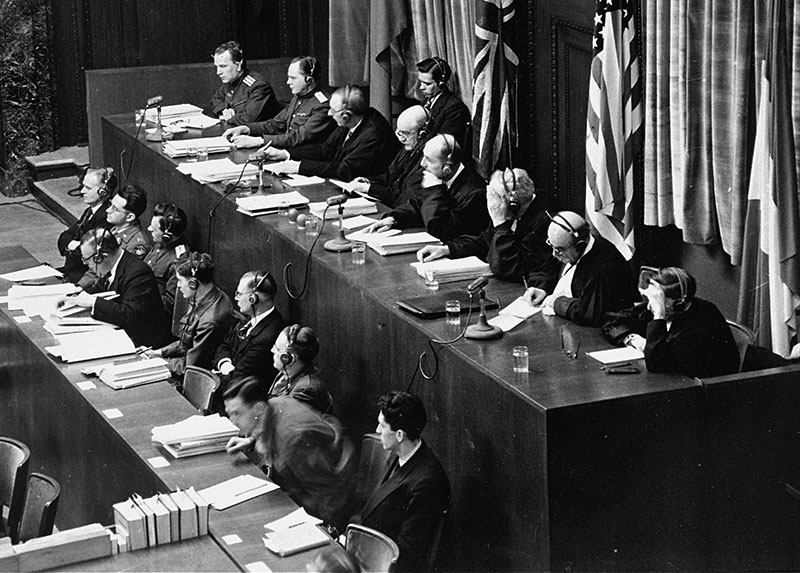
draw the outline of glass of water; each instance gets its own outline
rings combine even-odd
[[[512,349],[513,365],[513,370],[517,373],[527,373],[529,370],[529,350],[527,346],[516,346]]]
[[[456,326],[460,326],[460,322],[461,306],[460,300],[455,299],[453,300],[447,300],[445,304],[446,318],[447,324]]]

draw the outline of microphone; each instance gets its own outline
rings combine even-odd
[[[488,285],[488,279],[484,276],[480,276],[467,286],[467,292],[472,294]]]
[[[163,98],[164,99],[162,95],[157,95],[147,100],[146,104],[146,108],[150,108],[155,107],[159,105],[163,102]]]
[[[249,154],[248,161],[252,163],[257,162],[261,162],[267,160],[267,156],[266,152],[262,151],[259,151]]]
[[[348,200],[348,196],[345,194],[338,194],[340,195],[335,195],[328,198],[326,200],[327,205],[332,206],[340,205],[344,203]]]

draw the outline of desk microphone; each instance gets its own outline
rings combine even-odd
[[[248,155],[248,161],[252,163],[265,161],[267,158],[266,152],[262,151],[252,153]]]
[[[488,285],[488,279],[484,276],[480,276],[467,286],[467,292],[471,294],[475,294],[474,293]]]
[[[266,151],[260,150],[248,155],[248,162],[250,163],[257,164],[258,168],[258,185],[256,189],[251,191],[253,193],[263,194],[265,188],[271,187],[271,184],[265,185],[264,182],[264,174],[263,163],[267,158]]]
[[[164,99],[162,95],[157,95],[147,100],[146,105],[146,109],[147,109],[158,106],[162,103]]]
[[[340,195],[335,195],[328,198],[326,200],[327,205],[331,206],[335,206],[340,205],[344,203],[348,200],[348,194],[338,194]]]

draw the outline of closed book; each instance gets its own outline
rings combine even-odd
[[[194,503],[197,509],[198,519],[198,531],[199,535],[208,535],[208,525],[209,503],[192,487],[184,491]]]
[[[112,505],[114,516],[115,525],[123,527],[128,534],[128,542],[129,550],[135,550],[142,549],[147,547],[147,536],[145,528],[145,516],[135,505],[130,499],[125,501]]]
[[[179,510],[177,506],[170,496],[169,494],[157,494],[158,501],[169,513],[171,540],[172,542],[176,542],[180,540],[180,519]]]
[[[54,569],[65,565],[112,555],[111,533],[99,524],[92,524],[73,529],[58,532],[48,536],[33,539],[14,547],[19,559],[19,571],[38,571],[46,569]]]
[[[146,498],[140,500],[150,508],[154,515],[156,531],[156,541],[158,545],[168,544],[172,541],[171,530],[170,514],[169,510],[160,503],[157,496]]]
[[[147,504],[143,503],[142,497],[135,493],[131,498],[136,507],[145,515],[145,529],[147,536],[148,547],[155,547],[157,544],[156,528],[154,511]]]
[[[18,571],[19,567],[18,564],[19,560],[16,552],[13,548],[10,537],[0,538],[0,571]]]
[[[180,539],[183,540],[192,538],[198,536],[198,517],[196,507],[194,503],[184,491],[177,491],[169,494],[179,509],[180,521]]]

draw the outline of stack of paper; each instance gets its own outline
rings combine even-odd
[[[161,120],[162,126],[179,125],[185,125],[197,116],[203,116],[202,108],[192,104],[185,103],[163,106],[161,108]],[[147,121],[155,123],[158,117],[158,108],[151,108],[146,110],[145,115]],[[208,125],[215,125],[219,120],[205,116],[211,123]]]
[[[508,332],[525,320],[542,311],[543,307],[533,307],[521,296],[498,312],[497,316],[488,320],[489,324],[496,326],[505,332]]]
[[[307,176],[296,174],[289,174],[287,179],[283,181],[286,185],[292,187],[296,187],[319,184],[326,182],[322,177],[316,176]]]
[[[310,201],[296,190],[291,192],[271,194],[267,195],[253,195],[236,199],[238,211],[251,216],[255,216],[279,212],[283,208],[306,206]]]
[[[284,530],[304,524],[309,523],[316,525],[324,523],[321,519],[310,515],[306,512],[304,508],[301,507],[296,510],[283,517],[273,521],[264,525],[264,528],[274,532]]]
[[[231,159],[226,157],[226,158],[193,163],[185,162],[178,165],[176,169],[182,173],[190,176],[194,179],[202,183],[209,183],[222,181],[228,179],[238,179],[244,168],[244,173],[241,177],[256,177],[258,174],[258,166],[250,164],[245,166],[234,163]]]
[[[103,329],[118,329],[116,325],[94,319],[90,317],[61,317],[57,314],[52,314],[48,320],[44,323],[44,329],[55,336],[95,331]]]
[[[278,485],[264,479],[245,474],[230,479],[202,490],[199,492],[215,510],[223,510],[280,488]]]
[[[63,275],[58,271],[52,267],[43,264],[38,266],[25,269],[9,273],[0,274],[0,278],[14,282],[19,282],[37,280],[51,277],[62,278]]]
[[[156,357],[143,360],[126,361],[122,363],[113,363],[105,365],[100,369],[99,376],[100,380],[109,386],[117,390],[143,385],[169,379],[170,373],[164,358]]]
[[[95,331],[69,334],[55,337],[59,345],[45,348],[48,353],[61,359],[66,362],[75,362],[135,353],[135,346],[124,330],[99,329]]]
[[[361,197],[349,199],[342,205],[344,209],[343,214],[343,218],[377,213],[377,203]],[[327,206],[326,201],[309,203],[310,213],[318,218],[322,218]],[[338,208],[332,206],[328,211],[328,219],[332,218],[332,213],[338,213]]]
[[[209,416],[196,415],[174,424],[154,427],[152,430],[151,441],[160,445],[175,458],[180,458],[214,452],[223,451],[230,438],[239,435],[239,429],[227,418],[214,414]]]
[[[171,158],[187,156],[189,148],[200,149],[205,149],[209,154],[227,152],[231,149],[231,143],[224,137],[219,136],[215,137],[211,137],[166,141],[163,146],[163,152]]]
[[[360,232],[347,235],[349,240],[355,240],[364,241],[371,248],[383,256],[412,252],[415,252],[426,245],[433,244],[440,245],[440,241],[428,233],[424,232],[393,234],[389,232],[375,233],[367,233]]]
[[[645,358],[643,352],[635,348],[627,347],[615,348],[601,351],[587,352],[587,356],[599,362],[605,366],[613,366]]]
[[[309,523],[276,532],[265,533],[263,541],[266,548],[272,552],[283,557],[330,543],[332,541],[331,537],[315,524]]]
[[[428,275],[433,275],[439,283],[443,283],[474,279],[480,276],[486,276],[491,275],[490,265],[475,256],[463,257],[465,258],[453,259],[445,258],[428,262],[415,262],[410,265],[415,268],[419,276],[424,278]]]
[[[20,310],[30,317],[40,315],[45,317],[56,311],[58,302],[61,297],[78,292],[79,288],[72,284],[56,284],[54,285],[38,286],[12,285],[8,292],[8,311]]]

